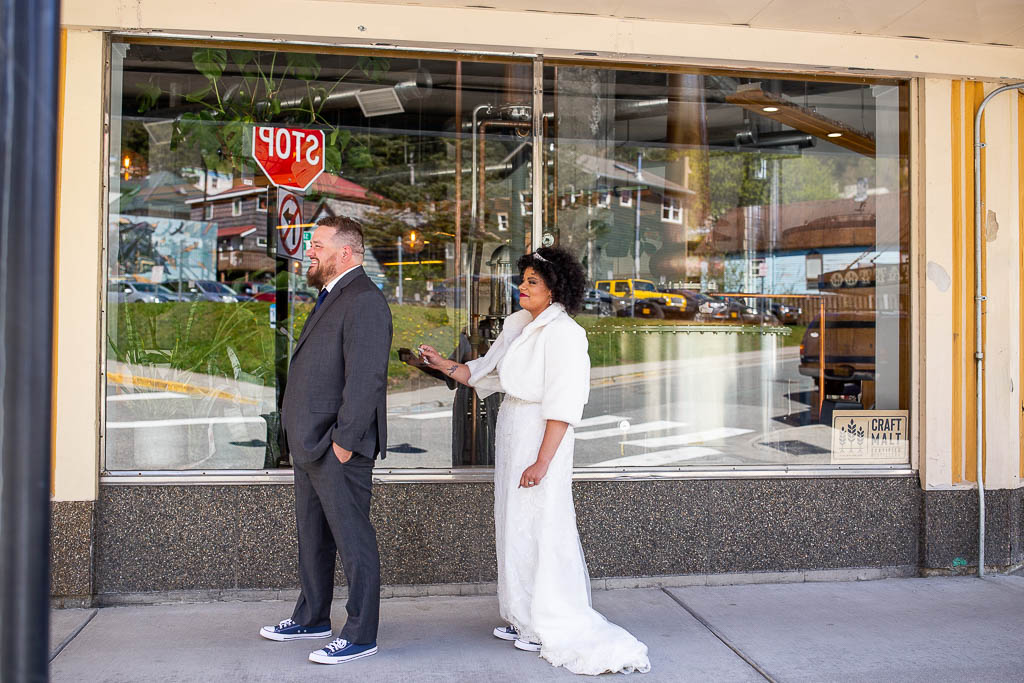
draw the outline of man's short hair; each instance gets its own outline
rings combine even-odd
[[[354,252],[359,253],[364,253],[364,240],[362,227],[359,222],[351,218],[344,216],[329,216],[318,221],[316,226],[333,228],[335,236],[343,245],[351,247]]]

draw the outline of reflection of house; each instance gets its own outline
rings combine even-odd
[[[268,242],[276,221],[268,212],[271,187],[267,185],[265,179],[259,177],[254,184],[240,184],[218,193],[186,200],[193,219],[217,222],[217,263],[218,279],[222,281],[244,280],[248,281],[267,280],[274,274],[275,260],[268,252]],[[309,188],[303,202],[303,221],[309,224],[328,215],[345,215],[361,220],[373,205],[374,197],[366,188],[335,175],[324,173]]]

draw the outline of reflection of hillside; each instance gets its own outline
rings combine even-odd
[[[778,236],[773,240],[771,215],[774,207],[766,206],[737,207],[727,212],[715,222],[711,235],[711,241],[715,250],[726,253],[750,249],[761,251],[822,249],[835,247],[848,248],[868,247],[875,243],[875,195],[870,195],[863,201],[848,199],[818,200],[786,204],[776,207],[778,214]]]

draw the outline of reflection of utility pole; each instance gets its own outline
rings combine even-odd
[[[640,184],[643,180],[642,171],[642,152],[637,155],[636,175],[637,185],[635,195],[635,232],[634,255],[634,263],[633,278],[638,280],[640,271],[640,234],[641,202],[642,190]]]
[[[397,303],[402,305],[403,301],[403,253],[402,238],[400,235],[397,240],[398,268],[398,284],[396,290]]]

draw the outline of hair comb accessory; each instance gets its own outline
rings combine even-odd
[[[532,253],[533,258],[543,262],[548,262],[548,260],[546,259],[541,255],[537,252],[536,251]]]

